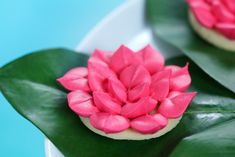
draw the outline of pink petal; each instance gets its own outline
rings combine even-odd
[[[74,68],[68,71],[63,77],[65,79],[69,80],[74,79],[83,78],[87,77],[88,73],[88,69],[85,67],[76,67],[78,68]]]
[[[168,118],[177,118],[181,116],[185,111],[195,95],[196,95],[196,92],[193,92],[189,93],[183,93],[170,99],[165,99],[160,105],[158,109],[158,112],[162,114],[164,116]]]
[[[215,0],[204,0],[211,5],[214,1]]]
[[[136,54],[138,58],[140,58],[142,60],[144,67],[148,70],[150,74],[153,74],[161,70],[162,70],[162,69],[164,65],[164,58],[161,53],[158,53],[160,52],[154,50],[150,45],[147,45],[146,47],[141,50]]]
[[[191,9],[194,15],[200,24],[204,26],[204,27],[211,28],[215,25],[216,21],[215,17],[213,15],[210,10],[210,7],[206,2],[202,1],[194,1],[190,3],[189,4]]]
[[[226,5],[229,10],[230,8],[231,13],[232,11],[234,15],[235,13],[235,0],[222,0],[222,2]]]
[[[214,1],[212,0],[186,0],[189,5],[191,8],[195,8],[196,7],[205,9],[209,10],[210,9],[210,5],[206,4],[211,2],[208,1]]]
[[[144,84],[140,84],[136,86],[128,91],[128,100],[133,102],[134,101],[135,101],[141,98],[145,97],[149,95],[149,89],[150,85],[146,83],[142,83]]]
[[[108,67],[108,64],[99,58],[94,56],[94,57],[91,56],[88,60],[88,68],[89,66],[89,64],[97,65],[101,66]],[[89,70],[89,68],[87,69]]]
[[[88,80],[90,88],[92,91],[105,91],[105,88],[103,84],[104,80],[100,75],[96,73],[91,71],[92,72],[89,72],[88,76]]]
[[[127,98],[126,88],[125,87],[116,77],[111,77],[113,78],[109,78],[108,83],[108,91],[116,98],[121,102],[125,102]]]
[[[102,130],[103,130],[107,117],[111,115],[112,114],[102,112],[98,112],[90,116],[90,124],[97,129]]]
[[[103,92],[96,91],[94,92],[93,93],[93,97],[95,105],[97,106],[99,110],[110,113],[115,114],[119,114],[121,111],[121,105],[114,101],[112,97],[107,93]]]
[[[120,46],[118,50],[113,54],[110,60],[110,64],[109,64],[112,69],[113,70],[117,73],[118,73],[124,69],[126,67],[133,63],[135,63],[136,59],[135,61],[135,56],[133,51],[123,45],[121,46]]]
[[[158,101],[160,101],[165,98],[168,94],[169,93],[170,81],[171,70],[166,70],[159,72],[152,76],[151,92],[151,96]]]
[[[101,50],[97,49],[96,48],[91,56],[92,57],[96,58],[102,61],[107,64],[110,62],[110,56],[108,55],[109,54]]]
[[[90,122],[92,126],[96,128],[105,132],[106,133],[115,133],[123,131],[129,128],[130,124],[129,125],[129,120],[124,117],[123,117],[119,115],[114,115],[107,113],[103,113],[99,112],[101,113],[96,113],[91,116],[90,118]]]
[[[68,95],[68,103],[71,104],[84,102],[93,98],[92,97],[89,93],[79,90],[75,90],[77,91],[70,92]]]
[[[160,130],[165,127],[168,123],[168,119],[163,116],[160,114],[157,114],[153,115],[145,115],[137,118],[131,121],[131,127],[139,132],[140,132],[144,134],[151,134],[156,132]]]
[[[139,84],[146,83],[150,84],[151,82],[151,77],[148,71],[141,65],[131,65],[129,66],[123,70],[120,74],[120,79],[124,85],[128,88],[132,88]]]
[[[91,96],[89,94],[82,91],[74,91],[68,94],[68,99],[69,107],[76,113],[81,116],[88,117],[96,112],[98,112],[98,110],[93,104],[92,99],[91,101]]]
[[[88,67],[90,63],[91,64],[95,64],[95,65],[99,64],[100,66],[104,66],[108,67],[108,65],[110,61],[110,56],[108,55],[111,55],[103,51],[96,49],[95,49],[88,61]]]
[[[106,79],[112,76],[116,76],[116,74],[107,66],[109,65],[102,65],[98,63],[92,62],[88,62],[88,69],[89,73],[92,72],[97,73],[97,76],[98,74],[101,78]]]
[[[65,80],[62,78],[58,79],[58,81],[67,89],[71,91],[78,90],[88,91],[89,93],[90,89],[88,84],[88,80],[85,78],[76,79],[72,80]]]
[[[171,75],[172,71],[171,69],[164,69],[164,70],[157,73],[152,76],[151,81],[152,79],[152,84],[153,84],[164,79],[169,79]]]
[[[172,75],[173,75],[178,71],[182,68],[181,67],[174,65],[167,65],[169,66],[165,66],[164,70],[170,70]]]
[[[96,62],[88,62],[88,72],[89,70],[88,77],[89,85],[92,91],[106,91],[106,88],[105,83],[109,77],[116,77],[116,75],[108,66],[104,64],[100,64]]]
[[[118,115],[110,115],[107,119],[104,126],[104,132],[109,133],[113,133],[120,132],[129,128],[130,127],[130,123],[128,119],[122,116]]]
[[[235,23],[233,24],[223,23],[220,23],[216,24],[216,29],[226,37],[229,39],[234,40],[235,40]]]
[[[188,64],[187,64],[182,68],[181,68],[178,70],[174,72],[172,72],[172,75],[170,79],[170,90],[175,91],[183,91],[188,90],[186,89],[190,86],[191,82],[191,79],[190,75],[188,71]]]
[[[128,103],[122,107],[121,114],[122,115],[126,117],[127,118],[135,118],[142,115],[146,114],[152,111],[156,106],[157,105],[157,101],[149,97],[144,97],[146,98],[142,98],[138,101],[134,103]]]
[[[156,100],[160,101],[164,99],[165,97],[166,99],[166,97],[169,92],[169,78],[167,81],[167,79],[163,79],[165,80],[162,80],[155,84],[155,85],[151,87],[151,94],[152,98],[154,98]]]
[[[79,68],[75,68],[69,71],[62,77],[56,80],[62,85],[62,86],[69,90],[73,91],[75,90],[79,90],[90,91],[90,89],[88,83],[87,78],[84,77],[87,77],[87,72],[88,74],[87,68],[81,67],[77,67]]]
[[[223,22],[235,22],[235,15],[233,15],[233,13],[228,10],[220,1],[214,1],[212,5],[212,12],[217,19],[218,21]]]
[[[173,91],[169,93],[167,97],[169,99],[171,99],[181,94],[182,93],[177,91]]]
[[[73,111],[79,115],[84,117],[88,117],[95,113],[96,112],[100,111],[93,105],[93,104],[92,100],[90,100],[76,104],[72,104],[68,106],[73,110]]]

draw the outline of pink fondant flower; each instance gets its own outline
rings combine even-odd
[[[199,23],[204,27],[217,30],[219,32],[229,39],[234,40],[235,40],[235,0],[187,0],[191,10]]]
[[[129,128],[131,128],[143,134],[154,133],[163,128],[167,125],[169,119],[179,118],[185,111],[196,93],[194,92],[185,93],[191,82],[191,78],[188,71],[188,63],[185,67],[173,66],[175,65],[164,66],[164,57],[149,45],[136,53],[123,45],[112,54],[97,50],[92,54],[88,61],[88,67],[78,67],[71,70],[58,80],[65,88],[71,91],[68,95],[68,103],[70,108],[77,114],[84,117],[90,118],[90,122],[92,126],[107,133],[114,133],[123,131]]]

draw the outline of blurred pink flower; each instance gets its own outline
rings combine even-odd
[[[235,40],[235,0],[187,0],[191,10],[199,23],[203,26],[207,28],[215,29],[229,39],[234,40]]]

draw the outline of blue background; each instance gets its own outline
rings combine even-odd
[[[60,47],[75,48],[76,46],[89,31],[107,14],[122,3],[125,0],[0,0],[0,67],[18,57],[33,51],[40,49],[55,47]],[[29,122],[20,116],[10,105],[0,93],[0,156],[5,157],[41,157],[45,156],[44,149],[44,135],[39,131]]]

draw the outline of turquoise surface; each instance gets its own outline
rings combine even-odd
[[[125,1],[123,0],[73,0],[0,0],[0,67],[9,62],[23,55],[36,50],[54,47],[65,47],[73,49],[92,28],[106,15],[119,5]],[[0,157],[41,157],[45,156],[44,149],[44,135],[29,122],[24,119],[15,111],[0,93]]]

